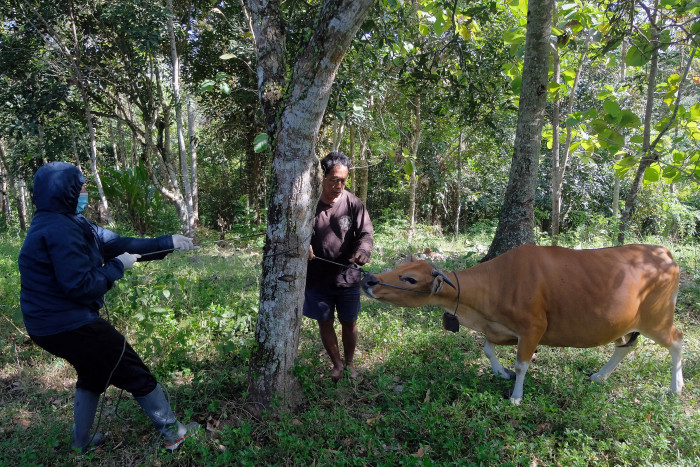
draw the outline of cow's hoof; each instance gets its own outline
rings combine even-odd
[[[513,404],[514,405],[520,405],[521,401],[522,403],[522,398],[515,398],[511,397],[510,400]]]
[[[503,368],[503,371],[499,373],[499,376],[503,379],[508,380],[512,380],[516,378],[516,375],[514,371],[509,369]]]

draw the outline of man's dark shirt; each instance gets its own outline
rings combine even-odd
[[[367,211],[361,200],[353,194],[345,190],[340,200],[330,205],[319,200],[315,213],[313,234],[311,244],[315,256],[346,265],[350,265],[349,260],[357,251],[361,251],[369,257],[373,244],[373,227]],[[308,265],[307,282],[307,287],[322,287],[326,286],[347,287],[359,286],[360,276],[359,270],[355,267],[348,269],[319,260],[311,260]]]

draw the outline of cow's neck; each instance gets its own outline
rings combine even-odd
[[[457,315],[467,315],[475,312],[479,313],[483,310],[488,309],[490,297],[488,292],[491,281],[490,274],[491,265],[487,262],[465,270],[455,272],[447,276],[455,275],[458,283],[454,284],[459,287],[455,290],[450,287],[443,287],[444,300],[441,305],[446,311],[455,312],[457,302],[459,301],[459,305],[457,308]]]

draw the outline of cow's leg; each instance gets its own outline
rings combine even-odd
[[[516,375],[516,373],[503,367],[498,358],[496,354],[494,344],[487,339],[484,345],[484,352],[490,362],[492,369],[493,373],[497,376],[507,380],[513,379]]]
[[[636,345],[637,342],[636,337],[630,334],[626,344],[621,341],[623,340],[615,341],[621,345],[617,345],[613,354],[607,363],[597,372],[591,375],[588,379],[595,382],[604,382],[619,364],[633,349]]]
[[[519,337],[515,366],[515,382],[513,391],[510,399],[513,404],[519,405],[522,400],[525,377],[536,348],[543,333],[531,333],[531,334]]]
[[[680,394],[684,386],[684,383],[682,369],[682,339],[675,340],[669,349],[672,360],[672,377],[670,389],[671,393]]]
[[[515,382],[513,391],[510,399],[513,404],[519,405],[522,400],[523,394],[525,375],[529,367],[530,361],[522,361],[516,360],[515,367]]]

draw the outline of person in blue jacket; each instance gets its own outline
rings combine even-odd
[[[20,304],[25,326],[32,340],[49,353],[67,360],[77,371],[71,449],[75,452],[83,452],[103,442],[104,435],[90,432],[96,413],[100,395],[110,384],[130,392],[162,435],[168,450],[174,450],[198,428],[196,423],[184,425],[177,420],[160,385],[123,335],[98,314],[104,303],[104,295],[143,254],[144,260],[161,259],[171,251],[196,249],[191,239],[182,235],[166,235],[150,239],[123,237],[89,222],[81,213],[88,202],[84,176],[76,166],[62,162],[51,162],[39,168],[34,177],[33,200],[36,210],[20,253],[18,262],[21,278]]]

